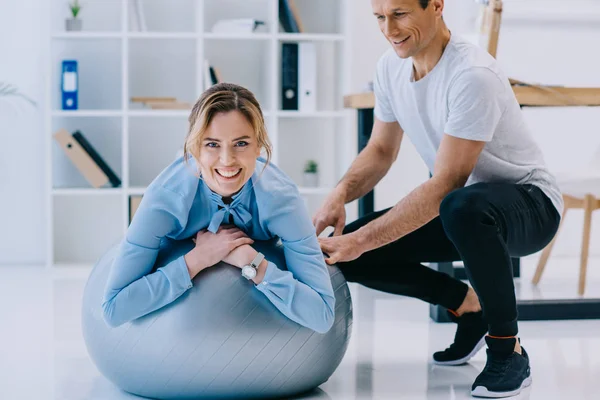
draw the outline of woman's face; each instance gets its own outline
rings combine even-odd
[[[224,197],[230,197],[239,191],[250,178],[255,170],[256,160],[260,154],[260,150],[253,127],[243,114],[238,111],[232,111],[223,113],[218,113],[214,116],[205,133],[202,141],[199,156],[200,171],[205,182],[212,191]]]

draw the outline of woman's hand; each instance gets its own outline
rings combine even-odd
[[[246,245],[246,244],[236,248],[229,253],[223,260],[223,261],[228,263],[241,269],[244,266],[250,264],[254,260],[258,253],[251,245]],[[264,259],[258,267],[256,276],[252,279],[255,284],[260,284],[264,278],[268,264],[268,260]]]
[[[235,249],[241,246],[253,244],[253,240],[248,237],[245,233],[238,228],[233,226],[221,226],[217,232],[213,233],[206,230],[199,231],[196,235],[194,248],[184,256],[191,280],[202,270],[216,264],[222,260]]]
[[[225,262],[229,264],[237,267],[241,269],[244,266],[250,264],[254,259],[258,253],[252,246],[248,244],[244,244],[232,250],[223,260]]]

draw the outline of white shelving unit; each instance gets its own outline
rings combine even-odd
[[[45,147],[47,160],[47,265],[51,268],[91,266],[108,247],[121,239],[129,224],[129,196],[142,195],[146,187],[158,173],[174,159],[186,136],[189,110],[148,110],[128,101],[133,96],[170,96],[193,104],[204,90],[203,67],[205,58],[220,70],[223,80],[240,84],[254,92],[262,106],[274,150],[273,161],[297,183],[312,214],[342,176],[355,155],[340,153],[342,141],[355,141],[355,133],[349,131],[349,118],[355,118],[351,111],[343,109],[342,99],[349,86],[347,70],[349,59],[347,0],[295,0],[306,32],[297,34],[283,32],[279,22],[278,0],[142,0],[147,27],[145,32],[132,32],[129,26],[129,0],[87,0],[81,13],[83,32],[64,32],[64,21],[67,17],[67,0],[49,0],[54,2],[50,19]],[[280,110],[281,43],[309,41],[316,43],[318,76],[317,110],[313,112]],[[122,187],[93,189],[54,142],[52,135],[60,128],[81,131],[121,179]],[[79,111],[63,111],[60,105],[60,65],[66,59],[77,59],[79,68]],[[211,32],[212,25],[220,18],[254,18],[265,21],[265,30],[252,34],[216,34]],[[319,162],[320,187],[302,187],[302,169],[308,158]]]

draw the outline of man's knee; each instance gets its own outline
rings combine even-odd
[[[477,185],[459,189],[452,192],[445,197],[441,203],[439,211],[441,221],[447,234],[457,233],[461,233],[466,230],[471,231],[475,224],[488,223],[493,223],[491,216],[491,205],[489,199],[489,194],[482,188]]]

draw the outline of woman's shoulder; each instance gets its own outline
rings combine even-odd
[[[189,196],[195,196],[200,179],[196,174],[197,169],[195,160],[191,157],[186,161],[182,155],[176,159],[159,173],[159,174],[147,188],[147,192],[171,192],[185,198]]]

